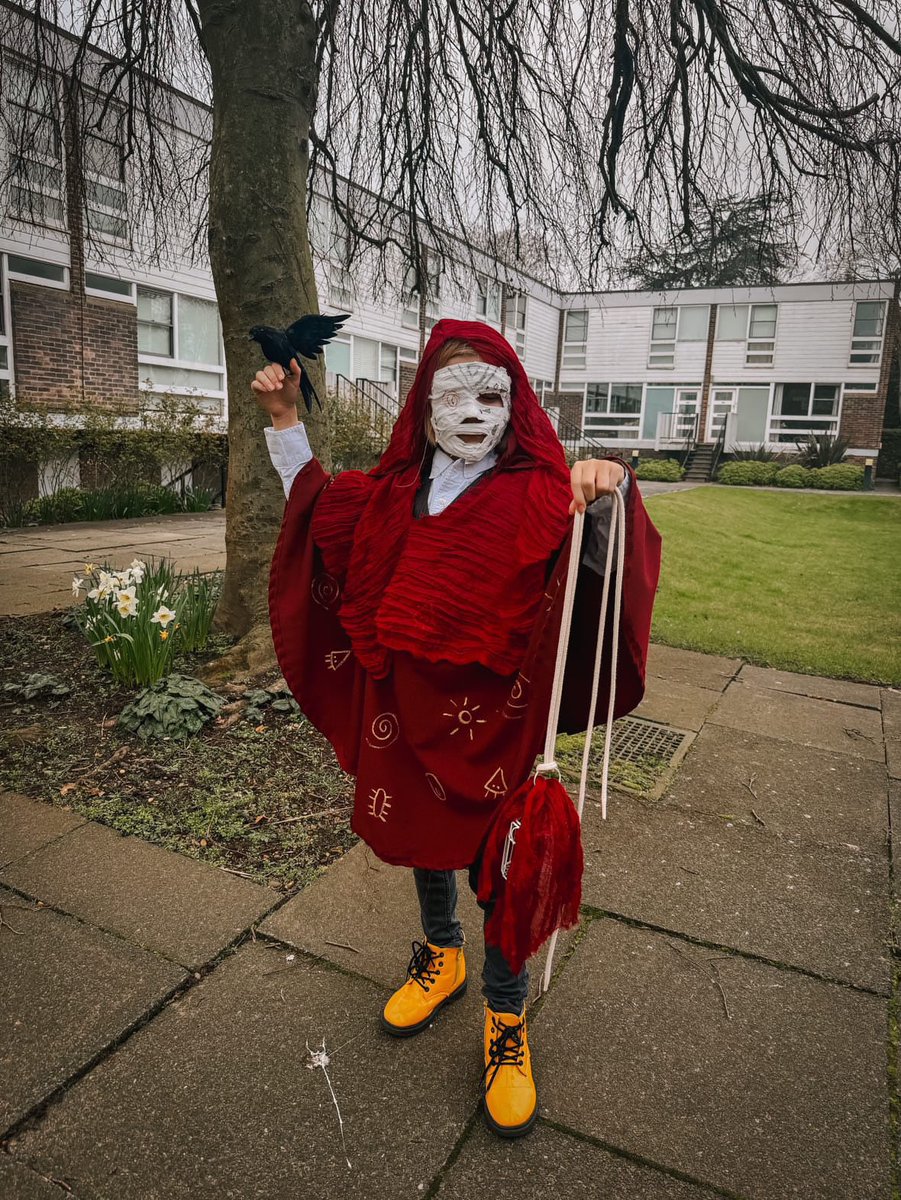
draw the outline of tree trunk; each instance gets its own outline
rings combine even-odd
[[[225,344],[229,409],[229,473],[226,512],[226,565],[223,593],[217,613],[217,627],[242,637],[244,666],[272,656],[267,607],[268,570],[284,504],[281,481],[269,462],[263,431],[269,419],[258,406],[248,384],[265,361],[257,344],[247,337],[252,324],[268,324],[282,328],[319,307],[305,213],[308,182],[308,139],[317,93],[314,17],[306,0],[198,0],[205,52],[211,68],[214,114],[210,173],[209,250]],[[325,422],[303,413],[315,453],[327,459]],[[325,394],[322,370],[311,375],[318,394]],[[241,653],[232,656],[233,665],[240,665]]]

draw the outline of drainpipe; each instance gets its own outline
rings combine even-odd
[[[708,413],[710,398],[712,375],[712,361],[714,352],[717,305],[712,303],[710,309],[703,379],[702,381],[698,439],[699,444],[707,442]]]

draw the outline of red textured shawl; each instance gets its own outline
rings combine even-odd
[[[311,529],[326,569],[342,595],[339,617],[361,665],[377,679],[389,674],[391,651],[405,651],[430,661],[481,664],[503,675],[515,671],[522,661],[539,608],[547,564],[565,536],[571,490],[563,449],[512,347],[498,332],[481,322],[442,320],[435,325],[406,403],[378,466],[371,473],[343,472],[319,497]],[[427,447],[425,427],[429,391],[440,347],[456,337],[469,342],[485,361],[505,367],[511,377],[511,428],[498,467],[440,515],[413,518],[413,503]]]

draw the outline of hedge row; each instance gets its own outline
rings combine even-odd
[[[810,488],[836,490],[862,490],[864,481],[864,467],[841,463],[819,468],[806,468],[797,464],[782,466],[777,462],[738,461],[725,464],[719,472],[717,478],[720,483],[736,486],[773,486],[791,488]]]
[[[639,462],[636,474],[639,480],[669,482],[679,482],[683,477],[686,470],[674,459],[647,459]]]

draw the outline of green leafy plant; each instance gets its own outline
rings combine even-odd
[[[718,472],[717,478],[720,483],[736,486],[758,486],[771,485],[774,481],[779,469],[778,463],[772,462],[749,461],[726,463]]]
[[[774,480],[775,486],[786,488],[807,488],[814,487],[813,472],[809,469],[798,464],[793,464],[783,468],[777,472]]]
[[[223,703],[223,699],[197,679],[179,674],[171,674],[165,679],[141,691],[137,697],[123,709],[118,718],[118,725],[143,740],[158,738],[184,739],[198,732],[209,721],[216,716]]]
[[[639,480],[647,481],[678,482],[684,477],[685,469],[674,459],[650,459],[640,461],[636,473]]]
[[[852,464],[836,463],[812,470],[813,487],[834,490],[862,490],[864,483],[864,468]]]
[[[799,451],[802,465],[811,468],[818,468],[841,463],[851,443],[848,439],[828,433],[820,434],[811,434],[804,443],[799,443]]]
[[[29,701],[37,699],[54,698],[65,696],[71,694],[71,688],[55,676],[42,673],[31,673],[20,681],[6,684],[3,690],[5,694],[20,698]]]
[[[201,572],[195,569],[192,573],[179,577],[177,588],[181,604],[181,614],[179,635],[181,648],[188,652],[196,652],[204,649],[208,641],[216,608],[221,594],[223,576],[221,571]]]
[[[779,460],[783,457],[779,452],[769,448],[764,442],[744,448],[732,447],[729,452],[735,462],[749,461],[770,462]]]

